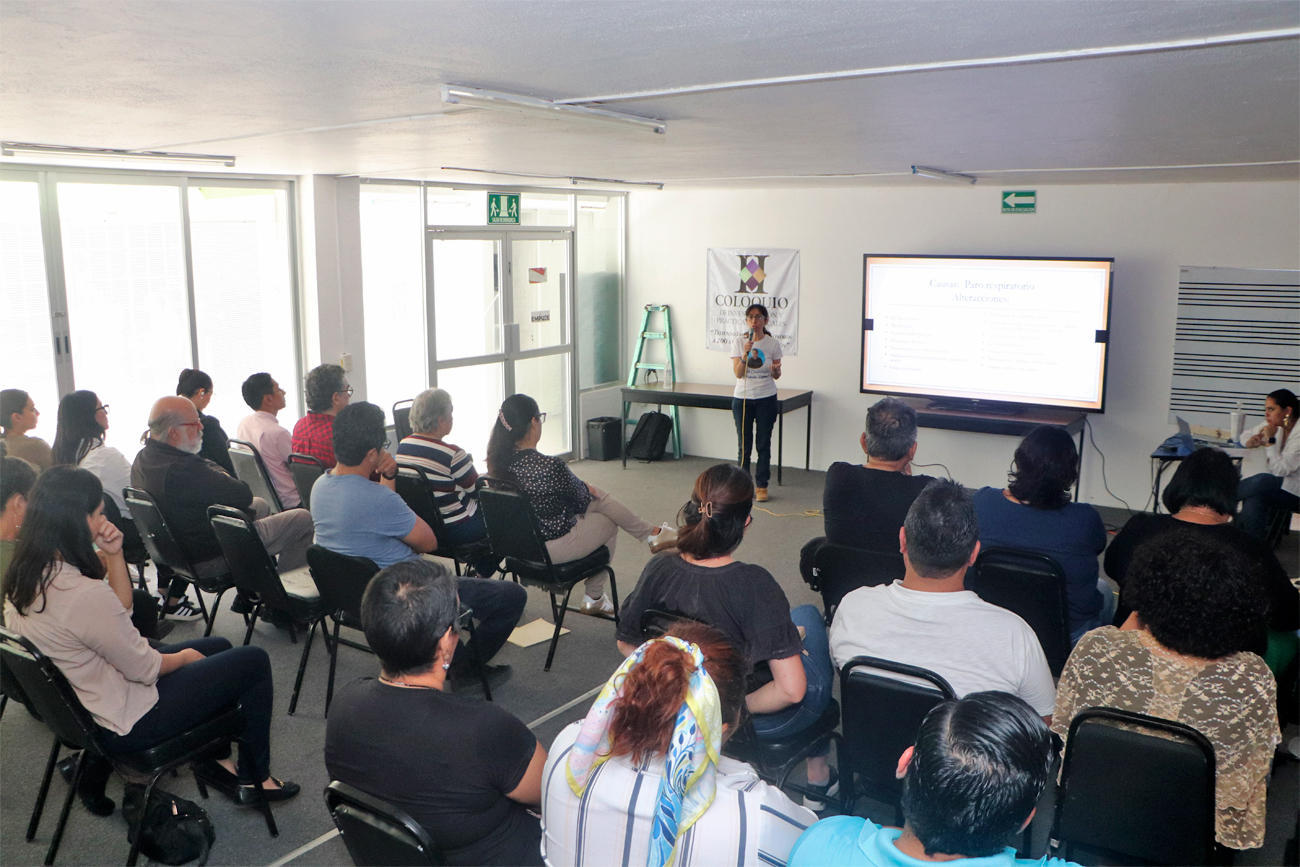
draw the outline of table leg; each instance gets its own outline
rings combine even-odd
[[[778,417],[778,462],[777,471],[778,485],[782,485],[783,437],[783,430],[784,412],[779,410]]]
[[[811,401],[807,406],[806,446],[805,461],[805,471],[810,470],[810,455],[811,433]]]
[[[620,444],[622,467],[626,469],[627,446],[626,421],[629,409],[629,402],[623,400],[620,421]]]
[[[1078,503],[1083,470],[1084,440],[1086,426],[1080,428],[1079,439],[1079,473],[1074,486],[1073,501]]]

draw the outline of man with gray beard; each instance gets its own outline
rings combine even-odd
[[[306,566],[306,553],[314,537],[314,526],[310,513],[298,507],[270,516],[268,503],[253,496],[248,485],[228,474],[220,465],[199,456],[202,443],[202,422],[194,405],[187,397],[171,396],[159,399],[150,411],[148,440],[134,460],[131,484],[152,494],[179,545],[185,551],[201,578],[225,574],[228,569],[207,514],[207,508],[217,503],[247,511],[268,553],[277,557],[280,573]],[[168,608],[178,599],[180,588],[173,582]]]

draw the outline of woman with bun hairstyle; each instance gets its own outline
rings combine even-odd
[[[200,421],[203,425],[202,444],[199,455],[216,463],[234,477],[235,471],[228,453],[229,438],[216,418],[204,413],[213,396],[213,382],[210,376],[201,370],[193,369],[186,369],[181,372],[176,390],[177,395],[189,398],[199,412]]]
[[[667,523],[658,528],[638,517],[609,494],[577,478],[562,459],[541,454],[535,449],[541,438],[545,416],[534,399],[524,394],[514,394],[504,400],[490,434],[486,461],[491,476],[518,484],[531,504],[541,526],[548,552],[554,564],[579,560],[606,545],[613,556],[618,529],[649,545],[653,552],[672,545],[675,535]],[[580,610],[593,616],[614,617],[614,605],[605,590],[607,575],[603,572],[585,580],[585,595]]]
[[[547,865],[614,864],[685,867],[726,864],[783,864],[802,830],[817,820],[814,814],[761,780],[749,765],[721,755],[721,747],[743,720],[745,660],[722,632],[700,623],[682,622],[661,637],[636,646],[605,686],[584,720],[562,729],[551,747],[543,773],[542,814],[542,854]]]
[[[1259,538],[1266,537],[1269,519],[1275,511],[1295,512],[1300,505],[1300,438],[1292,436],[1300,410],[1300,403],[1292,391],[1284,388],[1273,391],[1265,399],[1265,422],[1241,434],[1241,444],[1247,448],[1264,448],[1269,472],[1254,475],[1242,481],[1238,491],[1242,506],[1235,523],[1244,531]]]
[[[617,634],[619,648],[626,656],[641,643],[640,619],[647,608],[673,612],[718,628],[741,652],[748,670],[765,661],[773,678],[749,692],[745,699],[759,739],[777,739],[802,731],[817,720],[830,702],[834,677],[824,620],[817,608],[808,604],[792,610],[783,589],[765,568],[733,559],[750,523],[755,494],[754,484],[746,470],[731,464],[717,464],[698,476],[692,495],[679,514],[677,549],[659,554],[647,564],[634,591],[623,604]],[[833,785],[825,754],[809,759],[808,780],[812,786]]]

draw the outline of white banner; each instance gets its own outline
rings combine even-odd
[[[799,250],[752,247],[748,248],[710,248],[707,253],[706,349],[730,353],[735,338],[747,330],[744,318],[745,309],[752,304],[762,304],[770,311],[767,331],[779,340],[784,355],[798,355],[798,302],[800,275]]]

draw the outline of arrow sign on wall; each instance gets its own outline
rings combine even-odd
[[[1036,213],[1036,191],[1032,190],[1002,191],[1002,213]]]

